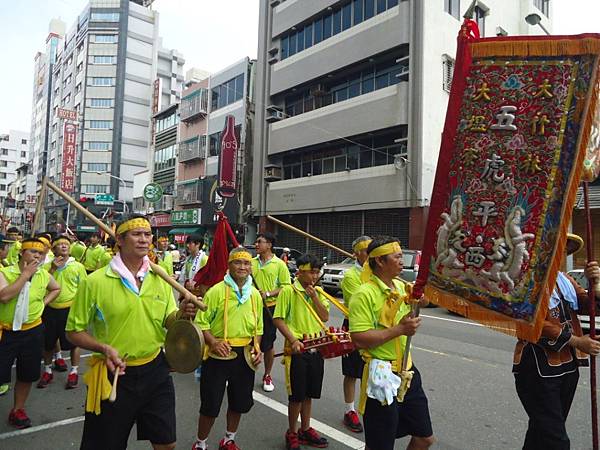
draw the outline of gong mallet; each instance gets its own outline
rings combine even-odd
[[[116,238],[113,230],[97,218],[51,181],[45,179],[46,185],[85,216],[93,222],[108,235],[114,238]],[[154,263],[150,262],[150,266],[155,273],[157,274],[173,288],[182,294],[196,305],[200,310],[205,311],[207,310],[207,306],[183,286],[178,283],[166,273],[165,269]]]
[[[116,401],[118,380],[120,373],[120,368],[117,367],[115,371],[112,385],[110,394],[108,400],[108,401],[112,403]],[[123,357],[123,361],[127,360],[128,355],[126,352]]]

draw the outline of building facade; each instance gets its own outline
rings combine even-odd
[[[106,206],[96,205],[95,196],[99,194],[113,199],[116,212],[127,209],[133,198],[133,175],[146,168],[152,149],[153,88],[156,80],[160,80],[159,101],[166,105],[179,101],[183,79],[183,57],[175,51],[162,49],[158,31],[158,13],[143,4],[148,3],[125,0],[91,0],[56,48],[56,56],[51,69],[51,86],[47,94],[50,104],[46,136],[47,144],[38,146],[34,159],[40,161],[35,169],[39,181],[44,175],[56,183],[65,185],[64,177],[72,177],[71,193],[79,198],[98,215]],[[64,170],[63,153],[63,131],[66,122],[74,123],[77,127],[75,166],[72,172]],[[46,226],[52,230],[66,221],[67,207],[64,201],[49,193],[46,205]],[[60,117],[59,110],[65,110],[73,115],[66,120]],[[69,221],[73,222],[75,215],[73,211]]]
[[[6,134],[0,134],[0,209],[4,223],[11,223],[15,225],[22,225],[18,211],[18,201],[20,198],[20,191],[17,186],[18,169],[27,163],[29,158],[29,146],[30,134],[23,131],[11,130]],[[20,219],[17,224],[17,215]],[[25,197],[22,198],[24,203]]]
[[[265,227],[272,227],[263,217],[272,215],[346,249],[350,249],[352,240],[362,234],[388,234],[398,237],[405,247],[421,249],[451,82],[457,35],[464,13],[471,3],[464,0],[340,0],[261,0],[257,73],[252,210]],[[476,2],[475,17],[484,36],[503,34],[538,34],[539,30],[529,26],[523,17],[532,12],[541,14],[544,25],[549,29],[549,2],[537,0],[487,0]],[[280,241],[291,247],[337,258],[338,256],[286,230],[279,229]]]

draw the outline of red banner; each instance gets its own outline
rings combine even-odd
[[[61,189],[68,193],[72,193],[74,189],[74,177],[76,153],[76,144],[77,126],[71,123],[65,122],[64,126],[63,137],[62,167],[61,176]]]
[[[222,135],[221,146],[221,150],[219,158],[219,176],[218,185],[221,196],[229,198],[235,196],[237,187],[237,164],[238,142],[235,132],[235,117],[229,114],[226,118],[226,123]]]

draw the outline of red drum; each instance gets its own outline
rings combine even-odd
[[[319,351],[324,359],[339,357],[350,353],[356,349],[356,347],[351,340],[350,333],[338,328],[330,327],[329,331],[326,334],[322,332],[318,335],[314,336],[304,336],[303,342],[305,351],[315,349]]]

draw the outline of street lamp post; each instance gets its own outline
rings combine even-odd
[[[123,179],[119,177],[106,172],[97,171],[96,173],[100,175],[106,175],[110,177],[119,180],[122,184],[123,182],[123,187],[126,188],[126,184],[124,180]],[[122,199],[123,203],[124,213],[128,214],[129,212],[128,206],[126,201]]]
[[[550,35],[551,33],[545,28],[541,22],[542,21],[541,16],[535,13],[531,13],[525,17],[526,22],[530,25],[533,26],[537,25],[544,31],[546,35]]]

